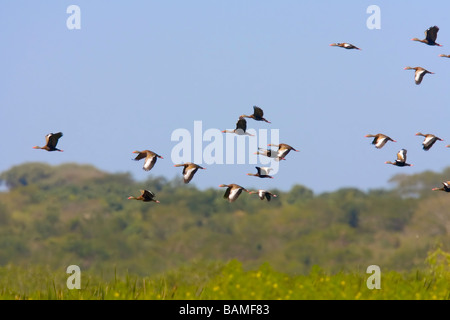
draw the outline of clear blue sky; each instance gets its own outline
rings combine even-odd
[[[195,1],[10,1],[0,3],[0,117],[1,149],[0,172],[22,163],[34,161],[56,164],[71,162],[90,164],[109,172],[130,172],[137,181],[152,176],[180,177],[181,169],[172,167],[171,152],[177,142],[171,141],[171,133],[180,127],[193,132],[194,121],[202,121],[204,129],[233,129],[239,115],[251,113],[253,104],[262,107],[270,124],[248,120],[248,128],[260,129],[279,129],[280,139],[301,151],[289,154],[274,179],[269,180],[246,176],[255,170],[252,164],[208,165],[206,170],[198,173],[191,182],[201,188],[216,187],[220,184],[237,183],[249,188],[278,188],[286,190],[295,184],[302,184],[318,193],[345,187],[355,187],[365,190],[390,186],[387,181],[396,173],[412,174],[428,170],[439,171],[450,165],[450,150],[449,107],[450,59],[437,57],[441,53],[450,54],[450,3],[446,1],[424,2],[414,1]],[[163,156],[150,173],[142,171],[142,162],[132,161],[132,150],[150,149]],[[60,153],[31,149],[36,145],[43,145],[45,133],[64,132],[58,146],[65,151]],[[444,47],[432,47],[409,40],[414,37],[423,38],[425,29],[433,25],[439,26],[438,42]],[[379,131],[398,140],[377,151],[363,135]],[[79,5],[81,12],[81,30],[69,30],[66,25],[68,5]],[[366,25],[368,5],[378,5],[381,10],[381,30],[369,30]],[[421,149],[422,138],[414,136],[417,131],[435,134],[444,139],[427,152]],[[414,167],[400,168],[385,164],[385,160],[394,160],[400,148],[408,149],[408,160]],[[407,66],[422,66],[436,74],[426,76],[421,85],[414,85],[413,72],[402,70]],[[330,47],[332,42],[349,42],[360,47],[361,51]]]

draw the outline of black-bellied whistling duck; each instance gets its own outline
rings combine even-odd
[[[160,203],[160,201],[155,199],[155,194],[152,192],[148,190],[140,190],[141,194],[141,195],[137,197],[131,196],[128,197],[128,199],[141,200],[139,201],[148,202],[152,202]]]
[[[271,197],[277,197],[277,195],[265,190],[259,189],[261,190],[255,191],[250,191],[249,194],[258,194],[259,198],[262,200],[267,199],[267,201],[270,201],[271,199]]]
[[[424,141],[422,142],[423,148],[423,150],[427,151],[433,146],[436,141],[442,141],[444,140],[432,134],[424,134],[420,132],[419,132],[414,135],[418,136],[422,136],[425,137]]]
[[[229,202],[233,202],[238,198],[242,191],[250,192],[248,190],[241,186],[236,184],[232,184],[226,185],[227,184],[222,184],[218,186],[221,187],[225,187],[227,188],[223,197],[226,199],[228,199]]]
[[[442,181],[443,187],[439,188],[437,187],[431,189],[434,191],[439,191],[450,192],[450,181],[444,181],[443,183]]]
[[[271,146],[278,147],[277,160],[283,160],[291,150],[298,152],[300,151],[287,144],[283,143],[279,143],[281,144],[268,144],[268,146]]]
[[[389,141],[397,142],[398,141],[394,140],[388,136],[380,133],[374,135],[373,134],[369,134],[365,135],[365,137],[374,138],[372,142],[373,145],[375,145],[375,147],[379,149],[381,148]]]
[[[396,158],[395,162],[387,161],[384,163],[395,165],[400,167],[409,166],[413,166],[412,164],[406,163],[406,158],[407,150],[405,149],[401,149],[397,154],[397,160]]]
[[[254,110],[254,113],[251,115],[241,115],[240,118],[251,118],[257,121],[264,121],[268,123],[272,123],[271,122],[267,120],[262,116],[264,115],[263,111],[260,107],[256,106],[253,106]]]
[[[247,127],[247,123],[245,119],[241,117],[240,117],[236,124],[236,128],[233,130],[223,130],[222,133],[234,133],[238,135],[247,135],[252,136],[254,135],[247,132],[246,133]]]
[[[450,55],[446,54],[439,54],[439,58],[440,57],[450,58]]]
[[[261,178],[273,178],[273,177],[269,175],[269,172],[274,169],[267,167],[254,167],[257,169],[257,173],[255,174],[251,173],[247,173],[247,175],[251,176],[255,176]]]
[[[330,44],[330,46],[334,46],[341,47],[347,49],[354,49],[361,50],[361,49],[349,43],[334,43]]]
[[[178,167],[183,167],[183,171],[182,171],[184,183],[189,183],[192,179],[194,175],[198,170],[199,169],[207,169],[196,164],[189,162],[188,163],[180,164],[176,164],[173,166]]]
[[[46,145],[41,147],[39,146],[35,146],[32,148],[37,149],[43,149],[47,151],[58,151],[62,152],[63,150],[56,148],[58,141],[63,135],[62,132],[57,132],[59,133],[50,133],[45,136],[46,140]]]
[[[436,26],[432,26],[425,31],[425,39],[422,39],[414,38],[410,40],[421,42],[431,46],[443,46],[437,43],[436,44],[437,34],[439,30],[440,29]]]
[[[152,169],[156,162],[157,158],[159,158],[163,159],[163,157],[149,150],[145,150],[141,151],[133,151],[133,153],[137,153],[138,154],[133,160],[137,161],[145,158],[143,168],[146,172]]]
[[[415,70],[415,81],[416,85],[419,85],[422,81],[423,78],[425,74],[434,74],[434,72],[431,72],[421,67],[410,67],[408,66],[403,69],[405,70]]]

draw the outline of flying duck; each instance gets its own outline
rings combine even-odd
[[[440,57],[450,58],[450,55],[448,54],[439,54],[439,58]]]
[[[437,187],[431,189],[434,191],[441,191],[450,192],[450,181],[444,181],[443,183],[442,181],[443,187],[439,188]]]
[[[133,153],[137,153],[138,155],[132,160],[138,161],[145,158],[144,164],[143,166],[143,170],[148,171],[152,169],[156,162],[157,158],[159,158],[163,159],[163,157],[149,150],[144,150],[142,151],[133,151]]]
[[[45,136],[46,140],[46,142],[45,146],[39,147],[41,146],[35,146],[32,148],[37,149],[43,149],[47,151],[58,151],[62,152],[63,150],[56,148],[58,141],[63,135],[62,132],[57,132],[59,133],[50,133]]]
[[[424,141],[422,142],[423,148],[423,150],[427,151],[433,146],[436,141],[442,141],[444,140],[432,134],[424,134],[420,132],[419,132],[414,135],[418,136],[422,136],[425,137]]]
[[[380,133],[374,135],[373,134],[369,134],[365,135],[365,137],[374,138],[372,142],[373,145],[375,145],[375,147],[379,149],[381,148],[389,141],[397,142],[398,141],[394,140],[388,136]]]
[[[414,38],[410,40],[421,42],[431,46],[443,46],[437,43],[436,44],[437,34],[439,30],[440,29],[436,26],[432,26],[425,31],[425,39],[422,39]]]
[[[269,175],[269,172],[274,169],[267,167],[254,167],[257,169],[257,173],[256,174],[252,173],[247,173],[247,175],[251,176],[255,176],[261,178],[273,178],[273,177]]]
[[[268,144],[268,146],[271,146],[278,147],[277,158],[277,160],[283,160],[291,150],[298,152],[300,151],[287,144],[283,143],[279,143],[281,144]]]
[[[397,154],[397,160],[396,158],[395,162],[387,161],[384,163],[395,165],[400,167],[407,166],[413,166],[412,164],[406,163],[406,158],[407,150],[405,149],[401,149]]]
[[[264,121],[268,123],[272,123],[271,122],[267,120],[262,116],[264,115],[263,111],[260,107],[256,106],[253,106],[254,110],[254,113],[250,115],[241,115],[240,118],[251,118],[257,121]]]
[[[271,197],[277,197],[277,195],[271,193],[271,192],[264,190],[261,189],[257,191],[250,191],[249,194],[258,194],[259,198],[262,200],[267,199],[267,201],[270,201],[271,199]]]
[[[128,197],[128,199],[140,200],[144,202],[149,202],[153,201],[154,202],[159,203],[161,202],[155,199],[155,194],[152,192],[148,190],[140,190],[141,194],[141,195],[137,197],[131,196]]]
[[[247,123],[245,119],[241,117],[239,117],[239,119],[236,124],[236,128],[233,130],[223,130],[222,133],[234,133],[238,135],[245,135],[254,136],[254,135],[247,132],[246,133],[247,127]]]
[[[173,166],[178,167],[183,167],[183,171],[182,171],[184,183],[189,183],[192,179],[194,175],[198,170],[199,169],[207,169],[196,164],[189,162],[188,163],[180,164],[176,164]]]
[[[361,49],[349,43],[333,43],[329,45],[332,46],[336,46],[341,47],[347,49],[354,49],[361,50]]]
[[[238,198],[242,191],[250,192],[248,190],[241,186],[236,184],[232,184],[226,185],[227,184],[222,184],[218,186],[221,187],[225,187],[227,188],[223,197],[229,201],[230,203],[235,201]]]
[[[419,85],[422,81],[423,78],[425,74],[429,73],[430,74],[434,74],[434,72],[431,72],[421,67],[410,67],[408,66],[403,69],[405,70],[415,70],[415,81],[416,85]]]

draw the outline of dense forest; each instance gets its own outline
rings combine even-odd
[[[198,190],[193,183],[185,185],[180,179],[171,180],[151,175],[144,181],[134,181],[129,173],[107,173],[89,165],[70,163],[54,166],[42,163],[24,163],[0,174],[0,181],[5,188],[0,194],[0,266],[17,266],[42,265],[54,270],[60,270],[74,264],[86,269],[107,273],[119,269],[142,275],[159,273],[191,263],[238,260],[248,269],[268,262],[274,269],[291,274],[306,274],[316,265],[327,271],[363,270],[374,263],[384,269],[407,271],[422,267],[429,251],[439,246],[448,252],[450,241],[450,194],[431,190],[450,176],[450,167],[441,172],[425,172],[414,175],[398,174],[391,179],[392,188],[363,191],[353,188],[347,188],[320,194],[316,194],[305,186],[295,185],[289,191],[270,190],[280,195],[269,202],[262,201],[255,195],[243,194],[235,203],[229,203],[223,198],[224,188]],[[131,195],[139,195],[139,189],[154,190],[160,203],[126,200]]]

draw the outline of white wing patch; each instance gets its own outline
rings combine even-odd
[[[384,137],[382,138],[381,138],[377,141],[376,146],[377,147],[379,148],[383,146],[386,142],[386,139],[388,139]]]
[[[184,177],[187,181],[191,175],[192,175],[194,170],[196,169],[194,168],[193,168],[186,170],[186,171],[184,175]]]
[[[144,169],[148,170],[152,168],[152,162],[154,158],[155,157],[150,157],[146,159],[144,165]]]
[[[242,189],[234,188],[230,190],[230,192],[229,199],[233,200],[236,199],[239,194],[239,191]]]
[[[435,138],[431,136],[430,137],[426,137],[423,143],[424,145],[429,143]]]

